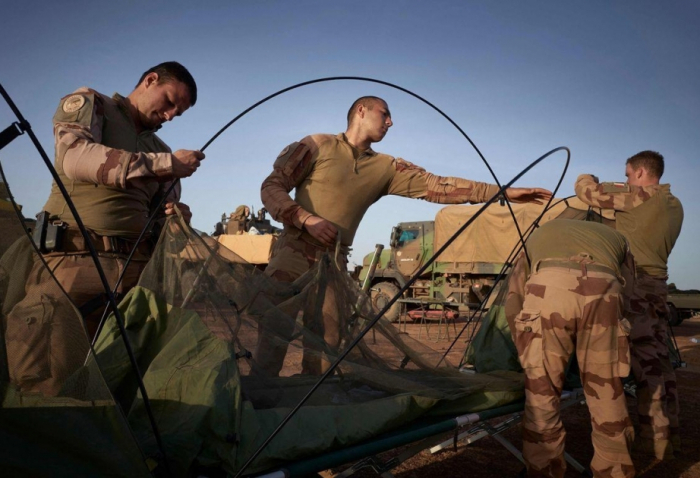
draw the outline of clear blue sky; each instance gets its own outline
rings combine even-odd
[[[160,61],[178,60],[191,70],[199,85],[198,105],[162,129],[160,135],[174,149],[197,149],[237,113],[277,90],[305,80],[340,75],[373,77],[411,89],[443,109],[469,134],[504,183],[529,163],[556,146],[571,148],[571,163],[559,196],[572,194],[576,175],[591,172],[604,180],[624,181],[625,158],[646,148],[660,151],[668,162],[664,179],[684,204],[686,222],[670,261],[670,280],[685,288],[700,288],[698,240],[700,121],[700,3],[688,1],[550,2],[534,1],[264,1],[17,2],[0,18],[0,80],[32,125],[44,148],[53,156],[51,118],[61,97],[84,85],[105,93],[129,93],[143,71]],[[310,133],[344,131],[346,110],[355,98],[369,93],[387,98],[396,125],[375,149],[412,161],[435,173],[491,181],[489,174],[473,150],[451,125],[429,108],[408,95],[380,85],[344,81],[305,87],[274,100],[245,117],[208,148],[205,162],[196,175],[183,181],[183,201],[192,206],[194,227],[209,233],[222,214],[244,203],[260,208],[259,187],[281,148]],[[22,137],[0,152],[10,186],[29,217],[41,209],[49,193],[50,177],[27,137]],[[432,219],[441,206],[402,198],[385,198],[370,209],[358,231],[351,262],[357,262],[379,242],[387,244],[391,226],[400,221]],[[518,183],[553,188],[564,165],[564,155],[559,153]],[[15,121],[8,108],[0,103],[0,129]]]

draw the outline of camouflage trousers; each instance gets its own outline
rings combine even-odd
[[[579,364],[580,376],[591,417],[594,454],[590,467],[595,476],[626,477],[634,476],[634,468],[629,454],[635,433],[628,415],[621,379],[629,373],[628,323],[621,318],[622,304],[622,286],[614,275],[598,271],[581,272],[580,268],[546,267],[545,261],[535,265],[533,273],[526,283],[523,309],[515,319],[514,336],[520,360],[526,375],[525,389],[526,401],[523,425],[523,453],[529,476],[563,477],[567,466],[564,457],[565,432],[560,417],[560,399],[569,358],[575,353]]]
[[[10,382],[24,391],[39,392],[48,396],[58,395],[64,381],[83,364],[89,351],[89,343],[95,332],[105,306],[104,290],[91,257],[83,254],[54,254],[44,256],[45,260],[68,297],[63,293],[37,256],[25,286],[25,295],[6,316],[5,333]],[[101,256],[100,261],[112,288],[124,268],[125,258],[113,256]],[[132,262],[117,292],[125,292],[135,285],[146,262]],[[84,319],[76,309],[97,298],[95,310]]]
[[[653,454],[660,459],[673,457],[674,448],[680,449],[679,422],[679,407],[675,373],[669,357],[668,340],[668,324],[667,287],[666,278],[658,278],[643,274],[638,274],[631,303],[632,314],[630,318],[632,325],[631,338],[632,369],[637,385],[637,403],[639,419],[639,432],[640,444],[645,452]]]
[[[316,301],[309,301],[303,311],[303,324],[309,333],[303,335],[302,339],[303,353],[301,374],[319,375],[329,368],[332,359],[327,355],[336,351],[341,342],[338,308],[336,299],[337,291],[330,285],[323,290],[322,303],[322,318],[315,319]],[[282,282],[293,282],[314,266],[328,250],[324,247],[312,244],[297,234],[285,230],[273,247],[272,256],[266,270],[266,274]],[[285,323],[279,322],[270,327],[259,324],[256,348],[252,373],[272,377],[278,376],[283,366],[289,343],[293,339],[294,324],[290,322]],[[347,265],[347,254],[343,251],[338,259],[340,267]]]

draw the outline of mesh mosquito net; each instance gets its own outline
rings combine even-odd
[[[302,373],[305,362],[322,364],[322,369],[337,358],[375,315],[369,300],[329,253],[311,270],[291,284],[274,281],[211,238],[199,236],[179,218],[169,220],[139,282],[120,303],[128,339],[135,354],[171,470],[180,477],[197,467],[216,467],[235,473],[319,379],[318,375]],[[109,316],[92,352],[80,315],[51,280],[42,288],[28,287],[34,276],[47,273],[27,240],[21,240],[0,260],[0,289],[4,327],[5,354],[1,355],[3,418],[19,411],[33,417],[31,426],[20,433],[16,470],[28,471],[24,462],[38,440],[49,451],[59,442],[74,450],[55,461],[93,463],[87,471],[131,468],[132,475],[147,473],[160,456],[134,369],[130,363],[115,316]],[[404,334],[382,317],[247,470],[251,472],[356,443],[426,416],[476,411],[500,406],[522,397],[522,382],[516,373],[463,374],[448,358]],[[49,363],[50,376],[37,372],[33,380],[16,381],[17,357],[37,362],[53,360],[52,348],[72,351],[62,368]],[[280,374],[262,373],[270,345],[287,350]],[[29,344],[16,334],[24,322],[41,321],[46,333]],[[15,429],[3,428],[2,433],[14,433],[28,423],[19,415],[11,420]],[[273,340],[258,344],[260,330],[270,331]],[[329,334],[339,336],[332,346],[326,340]]]

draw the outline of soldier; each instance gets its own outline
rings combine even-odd
[[[122,295],[135,285],[151,253],[152,236],[137,245],[136,241],[148,218],[173,180],[193,175],[205,155],[199,151],[181,150],[173,152],[155,133],[163,123],[179,116],[197,101],[197,86],[190,73],[178,62],[166,62],[151,68],[142,75],[134,90],[126,98],[116,94],[110,97],[84,87],[61,99],[53,120],[56,152],[55,164],[58,174],[69,193],[98,253],[110,286],[114,286],[125,265],[125,259],[134,246],[137,251],[117,292]],[[26,286],[26,297],[8,314],[6,335],[11,381],[21,389],[56,394],[62,381],[81,364],[87,353],[87,338],[77,346],[73,338],[85,334],[81,325],[52,316],[51,298],[52,280],[40,261],[36,260]],[[55,182],[45,206],[47,222],[43,225],[60,239],[50,244],[42,239],[40,245],[44,259],[62,288],[86,319],[87,337],[92,338],[106,301],[103,288],[80,231]],[[191,216],[188,206],[179,202],[180,190],[178,186],[167,200],[163,215],[174,214],[176,205],[188,221]]]
[[[230,216],[227,226],[227,234],[236,235],[244,234],[248,231],[250,210],[248,206],[240,205]]]
[[[621,316],[633,285],[633,260],[624,236],[599,223],[561,219],[546,223],[531,235],[526,244],[527,256],[521,252],[509,277],[506,315],[526,377],[525,384],[526,402],[523,423],[523,455],[529,476],[548,477],[563,477],[566,469],[564,454],[565,432],[560,417],[560,397],[570,356],[575,353],[591,418],[594,455],[590,466],[594,476],[625,477],[635,476],[630,454],[634,432],[628,413],[621,379],[629,374],[630,364],[628,339],[629,323]]]
[[[261,191],[262,201],[274,220],[284,223],[284,230],[274,248],[266,273],[281,281],[291,282],[310,269],[325,251],[339,240],[341,261],[346,264],[348,251],[360,222],[368,208],[383,195],[394,195],[423,199],[431,202],[456,204],[485,202],[498,193],[498,186],[459,178],[438,176],[402,159],[373,151],[371,145],[382,140],[393,123],[387,102],[379,98],[368,95],[355,101],[348,111],[346,132],[337,135],[319,134],[308,136],[284,148],[274,163],[273,171],[262,183]],[[287,346],[274,340],[275,333],[285,337],[292,332],[261,327],[256,357],[258,372],[275,376],[280,372]],[[508,199],[515,202],[542,201],[552,197],[549,191],[537,188],[511,188],[506,191]],[[330,348],[336,348],[340,341],[338,320],[326,312],[322,334]],[[303,373],[321,373],[320,361],[306,357]],[[326,293],[326,311],[333,302],[333,294]],[[294,200],[289,194],[292,189],[296,190]]]
[[[667,264],[669,255],[681,230],[683,211],[680,201],[670,193],[670,184],[659,184],[664,170],[663,156],[654,151],[643,151],[629,158],[626,163],[627,183],[599,183],[596,177],[584,174],[578,177],[575,187],[578,198],[592,206],[615,210],[617,230],[627,238],[636,262],[637,281],[632,305],[634,313],[630,318],[632,325],[631,340],[632,368],[637,384],[637,402],[639,418],[639,445],[643,451],[660,459],[673,457],[673,451],[680,451],[680,443],[676,378],[668,351]]]

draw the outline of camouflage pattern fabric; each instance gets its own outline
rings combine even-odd
[[[667,276],[667,265],[668,257],[680,233],[683,220],[683,209],[679,200],[672,195],[668,184],[656,184],[642,187],[630,185],[626,183],[599,183],[594,176],[583,174],[578,177],[575,186],[576,196],[590,206],[616,210],[615,228],[627,238],[631,250],[635,257],[637,269],[644,273],[658,277]]]
[[[25,286],[25,297],[13,307],[6,317],[6,336],[8,367],[11,382],[22,391],[39,392],[46,396],[57,396],[65,379],[83,365],[89,351],[89,342],[96,330],[106,304],[106,299],[97,304],[94,311],[84,320],[64,294],[39,259],[36,258]],[[101,296],[104,292],[92,259],[89,255],[52,254],[45,256],[47,264],[74,305],[78,307]],[[125,258],[112,256],[99,258],[111,287],[115,284],[125,264]],[[146,263],[142,261],[132,261],[116,293],[123,293],[135,285]]]
[[[169,187],[172,176],[172,157],[170,149],[152,130],[137,133],[124,98],[117,94],[111,98],[88,88],[81,88],[62,99],[53,118],[56,157],[55,166],[60,178],[67,188],[86,227],[101,235],[136,238],[145,225],[156,197]],[[55,182],[44,209],[71,226],[76,224]],[[180,196],[179,186],[174,189],[169,200],[176,202]]]
[[[560,417],[560,400],[567,364],[571,355],[575,353],[580,367],[581,379],[591,418],[594,453],[591,466],[594,476],[625,477],[634,476],[634,469],[629,452],[634,438],[634,431],[628,415],[621,379],[629,374],[630,366],[628,339],[629,324],[621,316],[623,303],[621,283],[614,275],[596,271],[583,272],[581,268],[541,267],[539,263],[533,265],[534,272],[527,281],[521,310],[514,318],[514,339],[526,377],[526,404],[523,425],[523,454],[528,470],[528,476],[563,477],[567,466],[564,457],[565,432]],[[518,303],[514,296],[510,303]],[[515,270],[524,270],[516,265]]]
[[[632,314],[630,318],[633,327],[630,336],[632,348],[632,368],[637,384],[637,403],[640,425],[639,429],[640,445],[644,451],[660,459],[672,457],[674,451],[680,451],[679,419],[678,414],[679,409],[675,373],[669,357],[668,342],[668,327],[667,284],[665,279],[639,274],[631,302]]]
[[[674,445],[680,450],[680,438],[678,434],[678,403],[675,376],[669,357],[667,338],[667,260],[681,229],[683,218],[683,210],[679,200],[671,194],[669,184],[659,184],[642,187],[621,183],[599,183],[596,177],[585,174],[577,178],[575,188],[577,196],[584,202],[592,206],[616,210],[616,229],[628,239],[636,263],[637,277],[633,299],[631,320],[633,326],[631,338],[633,372],[637,383],[638,410],[640,419],[640,444],[643,450],[659,459],[672,457]]]
[[[628,211],[642,204],[656,194],[659,189],[659,185],[643,187],[637,186],[632,186],[624,182],[611,182],[599,183],[598,178],[587,174],[583,174],[578,176],[575,186],[576,196],[587,204],[606,209],[611,209],[619,211]]]
[[[265,273],[282,282],[293,282],[311,269],[328,251],[325,247],[312,244],[301,238],[300,234],[294,235],[285,230],[273,247],[272,257]],[[275,323],[273,328],[260,323],[258,327],[258,337],[255,351],[253,373],[270,377],[277,377],[282,368],[289,343],[293,338],[294,331],[291,324]],[[322,320],[314,321],[317,303],[312,301],[303,309],[303,325],[317,336],[322,337],[330,352],[336,351],[341,341],[340,331],[344,329],[344,324],[339,324],[336,297],[337,292],[330,285],[322,290],[316,300],[322,303]],[[302,374],[321,375],[330,365],[330,358],[322,356],[319,344],[305,335],[302,339],[304,350],[302,362]],[[347,250],[339,252],[338,265],[344,271],[347,263]]]
[[[333,223],[340,230],[343,244],[350,247],[363,215],[371,205],[383,196],[392,195],[423,199],[431,202],[447,204],[479,203],[487,201],[498,192],[498,186],[459,178],[436,176],[407,161],[374,151],[370,148],[362,152],[347,141],[345,134],[341,133],[337,135],[319,134],[309,136],[284,148],[274,163],[273,172],[262,182],[261,193],[262,201],[274,220],[284,223],[286,227],[301,230],[305,221],[313,214]],[[292,189],[296,189],[294,200],[289,194]]]

